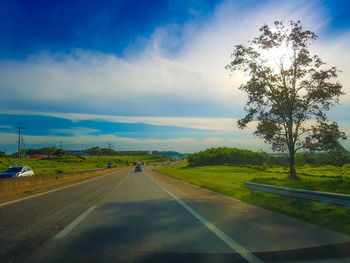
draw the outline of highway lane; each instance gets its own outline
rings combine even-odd
[[[310,258],[310,251],[314,251],[312,257],[317,258],[326,245],[331,253],[344,256],[344,250],[350,238],[346,236],[259,208],[238,201],[153,172],[148,169],[141,173],[135,173],[130,169],[116,172],[82,184],[5,206],[0,207],[0,262],[248,262],[262,262],[290,260]]]
[[[93,205],[97,207],[67,234],[61,238],[55,238],[45,246],[36,251],[29,262],[46,262],[53,258],[58,262],[76,262],[77,258],[82,262],[210,262],[247,262],[185,209],[156,183],[149,178],[145,172],[140,173],[128,172],[122,180],[116,184],[114,189],[98,202]]]
[[[117,171],[117,172],[92,179],[81,184],[76,185],[56,191],[48,192],[43,195],[31,197],[22,201],[3,206],[0,206],[0,262],[21,262],[27,258],[30,254],[43,244],[52,238],[59,230],[63,228],[88,208],[102,198],[113,189],[115,184],[124,176],[124,171]]]

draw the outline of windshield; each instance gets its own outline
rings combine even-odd
[[[5,172],[10,172],[8,173],[12,172],[10,173],[15,172],[21,172],[23,167],[12,167],[8,168]]]
[[[0,0],[0,263],[92,262],[103,263],[232,263],[248,262],[261,263],[329,263],[350,262],[350,125],[350,0],[69,0]]]

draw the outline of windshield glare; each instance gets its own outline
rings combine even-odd
[[[21,172],[22,171],[22,167],[12,167],[8,168],[5,172]]]

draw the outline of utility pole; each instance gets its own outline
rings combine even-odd
[[[25,129],[25,127],[23,126],[19,126],[15,128],[18,130],[18,159],[22,158],[21,157],[21,130]]]
[[[113,147],[113,143],[109,142],[107,142],[108,149],[112,149]]]
[[[23,136],[21,136],[21,157],[25,158],[26,156],[25,150],[25,146],[26,146],[24,142]]]
[[[84,153],[84,144],[82,144],[82,153]]]
[[[62,146],[63,148],[63,143],[65,142],[61,141],[60,140],[59,145],[60,145],[58,150],[59,152],[59,156],[62,156],[63,154],[63,150]]]

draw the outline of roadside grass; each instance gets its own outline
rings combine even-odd
[[[288,175],[288,169],[284,167],[267,165],[255,166],[250,165],[240,166],[231,166],[227,165],[215,166],[187,167],[187,162],[183,162],[178,164],[154,169],[155,171],[163,173],[180,180],[200,186],[264,208],[281,213],[318,225],[340,232],[350,235],[350,208],[340,206],[330,205],[312,201],[287,197],[255,191],[255,193],[252,197],[250,190],[244,187],[244,182],[253,182],[288,187],[335,193],[350,194],[350,166],[337,167],[329,165],[319,167],[305,166],[297,168],[297,173],[301,180],[295,181],[287,179]]]
[[[106,168],[109,162],[119,166],[126,166],[128,161],[132,166],[133,162],[140,162],[144,161],[148,164],[163,162],[168,162],[170,158],[158,156],[151,156],[145,155],[147,156],[64,156],[50,159],[38,160],[22,159],[18,159],[6,157],[0,158],[0,171],[4,171],[11,166],[28,166],[32,168],[36,176],[40,176],[47,175],[63,173],[68,172],[102,168]]]

